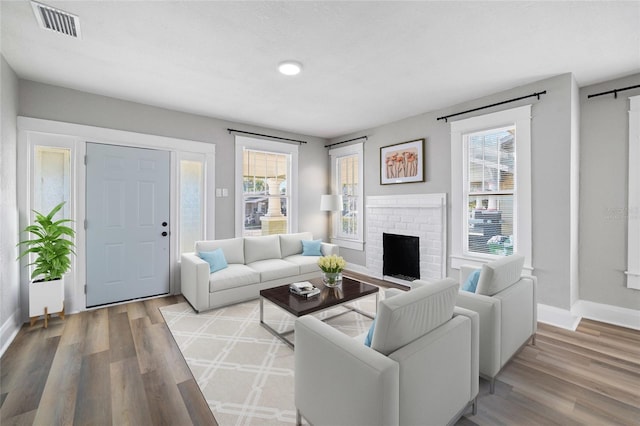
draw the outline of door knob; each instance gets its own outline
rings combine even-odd
[[[162,222],[162,226],[165,227],[169,224],[166,222]]]
[[[168,234],[165,230],[161,235],[164,237],[166,237]]]

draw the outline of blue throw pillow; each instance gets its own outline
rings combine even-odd
[[[477,285],[478,283],[481,270],[477,269],[468,276],[462,287],[462,290],[474,293],[476,292]]]
[[[302,256],[322,256],[321,248],[321,244],[322,240],[301,240],[303,248]]]
[[[374,330],[376,322],[376,318],[374,318],[364,342],[365,346],[371,347],[372,340],[374,332]]]
[[[221,248],[215,250],[210,252],[198,252],[198,256],[210,264],[210,273],[212,273],[224,269],[228,267],[228,265],[223,252]]]

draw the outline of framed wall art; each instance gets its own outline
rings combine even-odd
[[[424,155],[424,148],[425,138],[382,147],[380,149],[380,185],[419,182],[424,182],[424,166],[425,162]]]

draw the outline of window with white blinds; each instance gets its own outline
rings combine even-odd
[[[455,269],[464,264],[481,264],[487,260],[516,253],[525,255],[525,267],[531,267],[531,105],[516,108],[456,121],[451,123],[451,157],[452,207],[451,216],[453,224],[452,229],[451,267]]]
[[[516,190],[514,183],[516,178],[515,149],[515,126],[464,134],[465,164],[465,179],[464,196],[467,208],[466,250],[470,253],[489,254],[502,256],[512,254],[514,245],[516,244],[514,232],[516,218],[514,214],[514,201],[516,197]]]
[[[248,137],[237,135],[235,139],[236,143],[236,217],[236,236],[251,236],[279,234],[297,232],[298,149],[298,145]]]

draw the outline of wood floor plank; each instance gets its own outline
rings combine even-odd
[[[61,337],[57,336],[50,338],[42,338],[36,337],[36,343],[33,347],[34,352],[30,354],[26,361],[25,368],[20,371],[22,375],[18,380],[13,381],[14,386],[8,394],[0,410],[0,423],[4,422],[6,419],[29,412],[38,408],[48,375]],[[46,336],[46,331],[33,334],[35,335]]]
[[[47,379],[34,422],[36,424],[47,424],[66,425],[73,424],[79,382],[80,370],[82,363],[82,343],[78,343],[71,345],[59,345]]]
[[[217,426],[218,424],[214,417],[203,396],[199,387],[194,379],[191,378],[177,385],[191,419],[193,425],[212,426]]]
[[[187,408],[177,387],[175,386],[173,377],[170,371],[166,368],[161,368],[145,373],[142,375],[147,398],[152,418],[153,425],[186,425],[191,424],[191,420]]]
[[[110,352],[108,349],[103,351],[83,356],[79,378],[79,385],[76,402],[76,406],[74,418],[74,424],[79,425],[86,425],[93,424],[100,425],[112,423],[111,389],[110,370]]]
[[[86,312],[83,312],[87,315],[83,317],[87,324],[83,338],[84,342],[84,355],[103,352],[109,350],[109,329],[108,310],[104,309],[104,308]]]
[[[142,425],[149,425],[153,424],[146,395],[144,384],[138,366],[137,358],[133,357],[111,363],[110,369],[111,389],[111,401],[113,413],[113,425],[129,425],[133,426]]]
[[[124,312],[109,311],[109,345],[111,362],[115,362],[124,359],[134,357],[136,356],[136,352],[127,311],[125,308]]]

